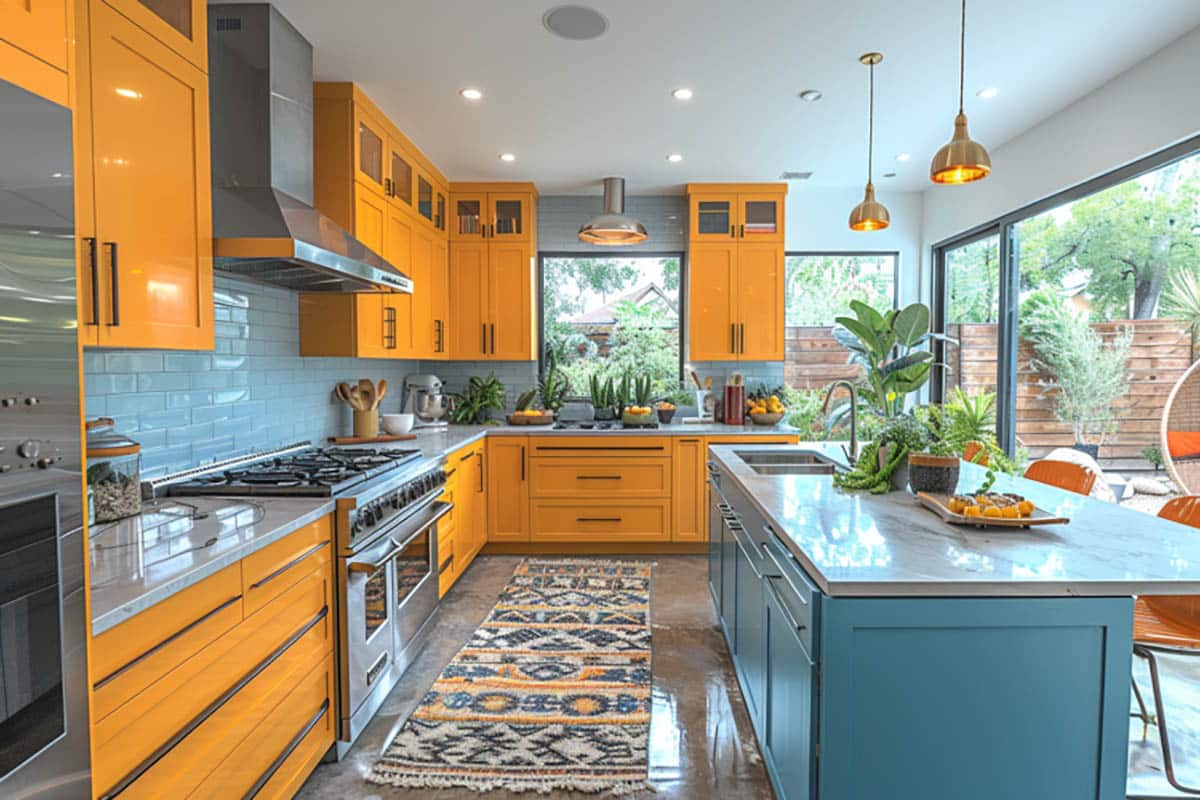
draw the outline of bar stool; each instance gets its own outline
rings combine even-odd
[[[1175,775],[1156,654],[1200,656],[1200,596],[1142,596],[1135,599],[1133,636],[1134,654],[1147,660],[1149,668],[1155,706],[1155,717],[1149,715],[1135,679],[1133,687],[1140,711],[1139,715],[1145,724],[1155,724],[1158,729],[1166,777],[1171,786],[1182,792],[1200,795],[1200,788],[1186,786],[1179,782]],[[1159,513],[1159,517],[1200,529],[1200,496],[1193,495],[1171,499]]]
[[[1053,486],[1082,495],[1089,495],[1097,478],[1095,473],[1080,466],[1069,462],[1048,460],[1044,459],[1030,463],[1024,474],[1025,478]]]

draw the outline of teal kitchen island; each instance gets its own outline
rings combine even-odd
[[[843,456],[828,446],[713,446],[709,452],[709,585],[776,795],[787,800],[1117,800],[1125,797],[1134,595],[1200,593],[1200,531],[1021,479],[1000,477],[994,490],[1019,492],[1046,510],[1071,519],[1070,524],[1026,529],[980,529],[949,525],[901,491],[882,496],[848,493],[834,487],[829,465]],[[964,463],[959,490],[971,491],[981,483],[984,470]]]

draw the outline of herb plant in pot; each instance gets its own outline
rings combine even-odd
[[[450,413],[450,420],[457,424],[482,424],[487,420],[492,410],[503,411],[505,399],[505,386],[492,373],[486,378],[471,376],[463,392],[452,395],[454,403]]]
[[[959,449],[953,440],[953,431],[948,428],[943,408],[935,405],[921,408],[914,414],[926,432],[923,445],[912,450],[907,457],[909,470],[908,479],[910,489],[915,493],[923,492],[931,494],[953,494],[957,487],[960,469]]]

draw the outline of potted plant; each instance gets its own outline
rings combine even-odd
[[[913,493],[953,494],[957,487],[960,469],[960,450],[953,441],[953,431],[948,430],[945,412],[941,406],[927,406],[916,415],[927,432],[921,445],[913,448],[907,456],[908,470],[908,484]]]
[[[651,375],[646,374],[637,377],[633,384],[633,404],[624,407],[621,417],[622,424],[630,426],[646,426],[652,424],[652,414],[653,410],[650,405],[650,399],[652,384]]]
[[[453,406],[450,412],[450,420],[457,424],[481,424],[487,420],[490,410],[503,410],[505,401],[505,386],[492,373],[486,378],[471,376],[463,392],[452,395]]]
[[[1053,398],[1055,418],[1071,426],[1076,448],[1096,459],[1100,448],[1118,427],[1114,403],[1128,391],[1129,381],[1126,368],[1132,344],[1132,330],[1124,329],[1109,343],[1089,325],[1087,316],[1071,307],[1055,293],[1042,291],[1022,303],[1021,335],[1032,343],[1036,356],[1030,366],[1052,377],[1038,381],[1044,395]]]
[[[561,409],[570,391],[570,383],[567,377],[558,370],[556,359],[551,351],[548,355],[548,367],[538,381],[537,389],[543,408],[555,414]]]
[[[926,447],[928,432],[924,425],[910,412],[888,419],[877,437],[863,448],[854,468],[848,472],[835,474],[834,481],[837,486],[850,490],[865,490],[877,495],[897,489],[903,489],[909,482],[908,454]]]
[[[594,410],[593,415],[596,421],[610,421],[617,419],[617,391],[612,377],[608,377],[602,383],[598,374],[593,374],[590,378],[590,395]]]

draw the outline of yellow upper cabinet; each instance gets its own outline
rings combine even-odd
[[[451,210],[450,237],[452,241],[465,241],[532,242],[536,240],[536,190],[529,183],[456,183],[451,188],[450,206]]]
[[[784,242],[784,200],[786,193],[786,184],[689,184],[687,188],[689,199],[689,241],[694,242]]]
[[[206,73],[208,69],[207,54],[207,3],[203,0],[102,0],[140,28]]]
[[[445,236],[448,187],[445,178],[433,165],[355,84],[341,82],[317,82],[314,86],[314,205],[369,246],[369,232],[374,220],[361,220],[358,213],[364,204],[384,202],[395,210],[412,215],[414,227],[424,226]],[[373,197],[366,200],[359,197],[364,191]]]
[[[382,292],[378,293],[302,293],[299,300],[300,316],[300,355],[305,356],[321,356],[375,358],[409,358],[413,356],[408,323],[411,295]]]
[[[690,215],[688,357],[693,360],[782,360],[784,356],[784,259],[783,222],[787,184],[689,184],[688,189]]]
[[[90,101],[79,108],[76,180],[91,189],[91,197],[81,195],[77,216],[92,214],[92,220],[80,220],[80,229],[95,234],[82,250],[87,274],[95,276],[100,300],[97,318],[84,321],[96,330],[84,332],[84,342],[108,346],[205,350],[213,347],[212,230],[209,154],[208,79],[201,69],[102,0],[91,0],[86,58],[79,58],[77,84],[81,97],[86,91]]]
[[[62,105],[68,105],[69,33],[69,0],[0,0],[0,77]]]

